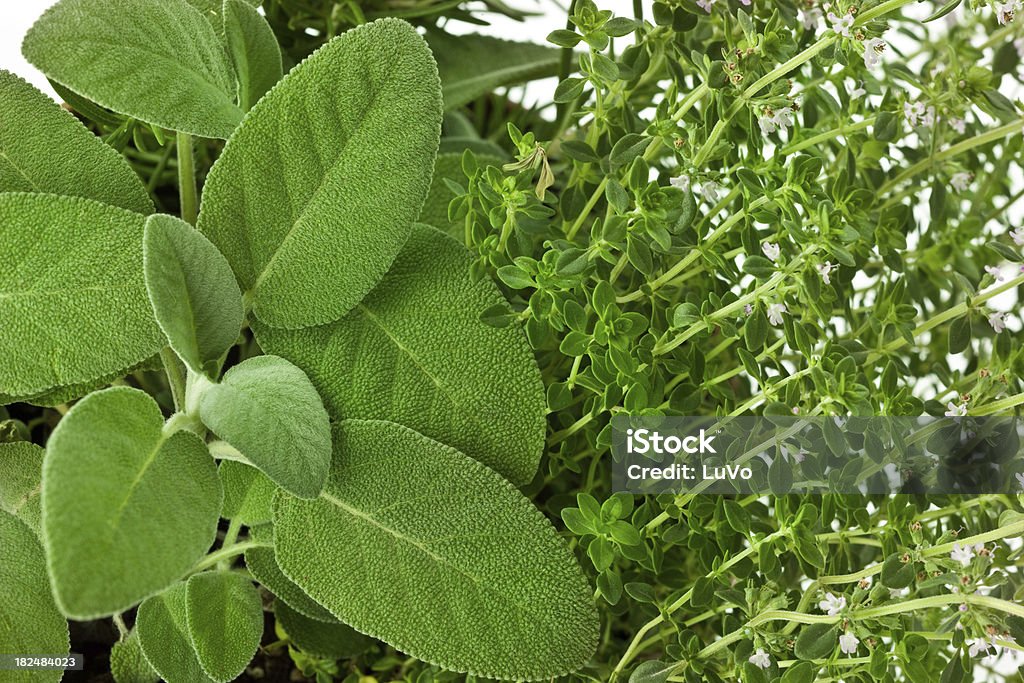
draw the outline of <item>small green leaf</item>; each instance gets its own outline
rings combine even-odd
[[[85,620],[120,612],[173,583],[192,567],[214,541],[222,495],[214,464],[203,442],[191,431],[166,432],[158,404],[144,392],[122,386],[92,394],[75,405],[57,426],[49,440],[43,474],[42,503],[44,539],[55,597],[61,610],[70,617]]]
[[[156,319],[174,350],[194,372],[216,377],[222,358],[239,337],[244,315],[241,293],[227,261],[210,241],[186,222],[169,215],[154,215],[147,218],[143,241],[143,261],[146,286]]]
[[[818,671],[818,667],[812,663],[807,661],[797,663],[786,670],[782,677],[781,683],[813,683]]]
[[[265,19],[250,2],[243,0],[224,0],[223,15],[225,41],[234,66],[238,82],[238,104],[246,112],[283,77],[283,72],[281,51],[273,31]]]
[[[342,623],[326,623],[308,618],[279,600],[275,603],[274,610],[278,625],[285,631],[289,641],[304,652],[333,660],[348,659],[364,652],[372,645],[373,640]]]
[[[48,97],[14,74],[0,69],[0,119],[4,122],[0,129],[0,192],[36,192],[83,197],[144,214],[153,212],[153,203],[144,185],[122,156],[90,131],[77,119]]]
[[[99,105],[157,126],[208,138],[228,138],[243,116],[235,101],[235,88],[232,70],[223,47],[209,22],[184,0],[62,0],[46,12],[28,32],[21,48],[26,59],[49,77]]]
[[[18,517],[36,533],[40,533],[40,498],[42,467],[45,451],[40,447],[30,442],[15,442],[7,444],[0,444],[0,510]]]
[[[203,670],[189,634],[187,619],[187,588],[185,583],[177,583],[172,587],[142,603],[138,610],[136,618],[136,628],[145,658],[164,680],[170,683],[208,683],[213,680]]]
[[[225,571],[199,573],[188,579],[186,594],[186,615],[188,630],[199,662],[203,670],[210,678],[219,683],[226,683],[240,675],[256,653],[263,630],[263,611],[259,593],[249,579],[242,575]]]
[[[834,624],[817,623],[803,626],[795,643],[794,654],[798,659],[807,660],[823,659],[831,655],[836,647],[838,635],[838,626]]]
[[[887,557],[883,563],[880,578],[882,584],[889,588],[897,589],[901,589],[911,585],[916,577],[916,569],[914,563],[910,562],[904,562],[901,553],[893,553]]]
[[[399,425],[387,422],[346,420],[337,426],[331,477],[320,500],[304,501],[279,494],[275,507],[276,558],[287,575],[343,621],[417,658],[460,672],[471,671],[489,678],[538,679],[558,676],[581,667],[594,653],[599,629],[592,591],[568,548],[551,525],[514,487],[490,470],[461,453]]]
[[[303,615],[318,622],[337,623],[337,619],[321,605],[311,598],[282,572],[276,561],[273,547],[256,547],[245,551],[246,565],[255,579],[278,598]],[[253,539],[262,543],[273,544],[273,529],[271,524],[262,524],[249,529]]]
[[[629,683],[665,683],[673,671],[677,667],[677,663],[667,663],[660,661],[653,660],[644,662],[637,666],[634,670],[629,679]]]
[[[21,520],[0,510],[0,585],[3,589],[0,593],[0,646],[7,654],[40,654],[61,655],[70,652],[70,643],[67,623],[58,611],[51,595],[43,549],[34,533]],[[4,672],[3,680],[15,683],[44,681],[56,683],[61,680],[63,671],[53,670],[38,672]]]
[[[288,332],[256,323],[252,326],[262,348],[290,359],[309,374],[333,419],[386,419],[401,423],[483,462],[519,485],[531,480],[536,471],[544,439],[546,405],[542,383],[531,351],[519,325],[495,328],[480,321],[480,313],[499,303],[511,311],[495,284],[488,279],[475,281],[469,272],[473,258],[465,248],[432,228],[418,225],[384,281],[347,316],[333,325]]]
[[[199,414],[204,423],[219,437],[233,446],[252,464],[285,490],[302,498],[315,498],[320,492],[326,479],[331,459],[330,421],[319,395],[303,371],[288,361],[275,356],[262,356],[249,359],[230,369],[220,383],[210,385],[203,391],[199,400]]]
[[[224,492],[224,501],[221,517],[228,519],[239,519],[241,523],[247,526],[268,522],[272,519],[272,507],[273,497],[278,487],[264,474],[254,467],[238,462],[226,460],[220,464],[219,474]]]
[[[157,683],[160,677],[152,667],[143,653],[137,630],[132,630],[127,636],[115,643],[111,650],[110,657],[110,665],[111,673],[116,683]]]
[[[153,317],[146,293],[142,269],[142,239],[144,216],[82,198],[40,194],[0,193],[0,267],[0,359],[0,392],[13,398],[38,396],[51,388],[85,384],[102,377],[115,376],[157,354],[166,343]],[[25,235],[33,235],[30,249],[25,241]]]
[[[212,168],[205,186],[199,226],[229,260],[243,289],[252,295],[254,314],[268,325],[293,329],[332,322],[346,314],[384,276],[405,241],[427,195],[441,127],[441,94],[433,58],[422,38],[405,21],[382,19],[353,29],[327,43],[294,69],[251,110]]]
[[[465,186],[466,177],[462,169],[462,152],[451,152],[438,155],[430,188],[418,220],[442,230],[460,241],[464,239],[465,228],[462,222],[452,223],[449,219],[449,205],[455,194],[444,180],[449,180]],[[475,156],[480,166],[499,166],[504,162],[498,157],[487,154],[479,154]]]
[[[948,347],[949,353],[954,354],[960,353],[966,350],[970,345],[972,334],[970,314],[969,313],[958,318],[954,319],[950,326],[948,341]]]

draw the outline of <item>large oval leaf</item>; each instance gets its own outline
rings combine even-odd
[[[42,468],[45,450],[30,442],[16,442],[7,444],[0,444],[0,509],[19,518],[38,534],[40,530],[40,499]]]
[[[148,599],[139,606],[136,618],[136,629],[145,658],[167,683],[208,683],[212,681],[202,668],[190,635],[187,616],[187,585],[180,582],[161,593]]]
[[[296,611],[313,620],[326,623],[337,623],[337,619],[321,605],[311,598],[282,572],[276,560],[273,547],[273,531],[271,523],[251,527],[250,534],[252,539],[268,545],[251,548],[245,551],[245,559],[246,565],[252,575],[258,582],[275,595],[278,600],[286,603]]]
[[[240,675],[256,653],[263,630],[263,613],[261,599],[257,590],[248,578],[242,575],[226,572],[203,572],[192,577],[187,581],[186,611],[189,633],[199,661],[205,673],[217,683],[226,683]]]
[[[346,313],[382,278],[404,242],[426,196],[440,133],[441,95],[435,64],[426,44],[411,26],[398,20],[379,20],[352,30],[326,44],[290,73],[250,111],[211,171],[205,187],[199,226],[228,258],[243,289],[252,293],[255,316],[276,327],[296,328],[333,322]]]
[[[118,153],[90,131],[76,118],[34,87],[8,71],[0,70],[0,192],[20,191],[49,193],[84,197],[142,213],[153,212],[153,204],[146,189],[137,175]]]
[[[225,0],[223,7],[223,27],[225,38],[238,78],[238,100],[241,107],[247,111],[282,78],[283,72],[281,51],[272,29],[264,18],[250,2],[243,0]]]
[[[298,647],[304,652],[335,660],[351,658],[367,650],[373,645],[373,640],[342,623],[326,623],[306,617],[281,601],[276,601],[274,608],[274,612],[278,626],[284,630],[290,643]]]
[[[26,35],[21,49],[27,60],[55,81],[102,106],[161,127],[205,137],[227,139],[243,116],[235,101],[235,80],[224,48],[209,22],[185,0],[61,0],[41,17]]]
[[[86,199],[44,194],[4,193],[0,195],[0,287],[0,369],[0,393],[15,397],[31,397],[54,387],[81,384],[126,370],[155,355],[165,344],[149,304],[142,273],[142,250],[143,216]]]
[[[508,306],[493,282],[487,279],[475,281],[470,272],[472,258],[465,248],[433,228],[418,225],[387,276],[348,316],[331,325],[295,331],[278,330],[257,324],[253,328],[263,349],[285,356],[307,372],[334,419],[385,419],[401,423],[483,462],[518,485],[529,481],[536,471],[544,441],[546,404],[539,371],[522,331],[516,325],[498,329],[482,322],[479,315],[492,306]]]
[[[199,436],[189,431],[165,432],[163,417],[155,401],[143,392],[122,386],[92,394],[75,405],[56,427],[48,443],[43,472],[42,499],[42,524],[54,594],[61,611],[75,619],[91,619],[116,613],[167,587],[192,567],[214,541],[222,496],[214,462]]]
[[[142,650],[138,635],[138,630],[134,629],[126,636],[113,645],[110,654],[110,669],[115,683],[158,683],[160,678],[146,658]]]
[[[0,620],[0,649],[7,654],[38,654],[59,655],[69,653],[70,645],[67,623],[57,610],[49,589],[43,550],[30,528],[13,516],[0,510]],[[4,671],[0,678],[9,683],[30,683],[42,681],[60,681],[63,672],[58,670],[45,671]]]
[[[538,680],[557,676],[581,667],[594,652],[599,632],[591,591],[576,561],[549,521],[515,488],[491,470],[459,452],[389,421],[350,421],[340,422],[335,432],[335,455],[328,484],[319,501],[305,501],[280,494],[275,506],[275,547],[280,568],[299,586],[346,623],[416,657],[452,670],[496,678]]]

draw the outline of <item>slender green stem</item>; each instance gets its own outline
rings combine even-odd
[[[175,410],[179,411],[183,409],[185,402],[186,383],[184,366],[174,351],[169,347],[164,347],[160,352],[160,356],[164,366],[171,392]]]
[[[182,219],[195,226],[198,214],[198,196],[194,157],[193,139],[189,134],[178,132],[177,137],[178,170],[179,178],[179,191],[181,207],[181,215]]]
[[[209,554],[200,560],[193,568],[189,574],[194,574],[205,570],[217,565],[224,560],[240,555],[250,549],[272,547],[273,544],[248,540],[223,547]]]
[[[229,548],[234,546],[241,528],[241,518],[237,515],[230,520],[228,529],[226,530],[224,538],[222,542],[222,548]],[[231,564],[231,555],[221,559],[217,567],[222,571],[229,569]]]
[[[844,135],[866,129],[874,124],[876,117],[869,117],[864,120],[823,132],[800,141],[788,144],[779,151],[782,156],[788,156],[831,139]]]

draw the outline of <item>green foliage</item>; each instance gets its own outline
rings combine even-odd
[[[0,129],[0,192],[35,192],[84,197],[145,214],[152,212],[153,203],[141,181],[124,159],[72,116],[43,94],[14,74],[0,69],[0,116],[5,123]]]
[[[228,262],[205,237],[185,222],[172,216],[154,215],[147,218],[143,239],[143,263],[146,287],[156,320],[175,351],[193,372],[214,376],[218,374],[222,358],[238,339],[244,316],[241,294]]]
[[[0,642],[6,653],[27,655],[38,654],[61,655],[70,652],[68,625],[56,608],[50,593],[43,549],[30,528],[14,516],[0,510],[0,585],[3,589],[0,593]],[[14,683],[61,680],[62,672],[58,670],[39,672],[4,670],[3,681]]]
[[[285,633],[290,643],[305,652],[321,657],[333,659],[346,659],[351,658],[367,650],[373,640],[342,623],[327,623],[310,618],[293,609],[280,600],[275,603],[274,612],[278,625]]]
[[[238,102],[243,111],[248,111],[283,76],[282,59],[279,46],[271,28],[253,5],[245,0],[224,0],[223,10],[224,34],[238,80]]]
[[[253,467],[236,461],[223,460],[218,471],[224,492],[224,501],[221,516],[227,519],[237,519],[247,526],[269,522],[272,517],[272,503],[277,487],[265,474]]]
[[[263,547],[252,548],[245,551],[246,566],[256,579],[282,602],[286,603],[293,609],[308,618],[325,623],[338,623],[337,619],[328,610],[311,598],[298,586],[282,572],[276,560],[273,545],[273,529],[269,523],[251,528],[252,539],[268,544]]]
[[[53,388],[82,384],[121,373],[156,354],[163,344],[146,295],[141,267],[143,216],[83,198],[41,194],[1,193],[0,198],[0,250],[8,256],[0,261],[0,316],[5,322],[0,328],[0,354],[6,361],[0,365],[0,392],[15,397],[30,397]],[[32,248],[26,248],[22,236],[33,234]],[[53,261],[52,254],[65,254],[59,261]]]
[[[466,177],[463,171],[463,151],[439,154],[436,161],[430,189],[419,217],[420,222],[440,229],[460,241],[464,238],[464,226],[449,220],[449,204],[457,196],[448,183],[463,186],[466,182]],[[497,166],[502,163],[502,158],[490,154],[481,154],[476,156],[477,163]]]
[[[222,683],[235,679],[245,668],[258,648],[263,630],[263,612],[260,595],[247,577],[229,572],[204,572],[191,577],[187,582],[186,597],[186,612],[188,631],[198,659],[204,671],[212,680]]]
[[[112,646],[110,657],[110,667],[115,683],[157,683],[160,677],[153,669],[144,655],[137,630],[133,630]]]
[[[149,598],[139,606],[136,618],[136,629],[145,658],[166,683],[207,683],[213,680],[205,672],[200,663],[189,629],[187,583],[179,582],[158,595]]]
[[[221,382],[204,388],[198,399],[199,414],[204,423],[218,436],[240,451],[244,458],[286,491],[303,498],[316,498],[322,489],[331,463],[331,439],[329,418],[316,390],[302,370],[282,358],[274,356],[262,356],[247,360],[228,371]]]
[[[539,374],[520,329],[515,326],[496,328],[481,322],[480,315],[493,306],[509,307],[491,281],[474,281],[469,271],[471,256],[458,244],[431,227],[417,225],[387,276],[348,316],[331,325],[295,331],[280,330],[258,324],[253,328],[263,349],[287,357],[308,373],[334,419],[385,419],[399,422],[483,462],[516,483],[526,483],[534,476],[542,447],[544,399]]]
[[[291,72],[247,116],[212,169],[205,189],[199,227],[228,258],[243,289],[252,297],[254,315],[270,326],[297,328],[333,322],[350,310],[383,276],[407,238],[409,227],[423,204],[440,133],[441,97],[435,66],[427,46],[411,27],[399,21],[381,21],[358,28],[331,41]]]
[[[48,10],[26,35],[22,48],[25,57],[51,79],[104,107],[154,125],[199,136],[227,139],[242,117],[242,111],[235,102],[235,77],[223,47],[208,20],[184,0],[63,0]]]
[[[45,451],[37,445],[22,441],[0,444],[0,510],[18,518],[38,534],[40,530],[40,520],[41,516],[40,501],[42,468]]]
[[[451,669],[492,677],[537,680],[574,670],[590,657],[597,637],[597,623],[588,588],[566,546],[550,525],[515,488],[490,470],[457,451],[390,422],[346,420],[335,429],[335,455],[328,485],[319,501],[304,501],[281,495],[275,506],[275,546],[279,565],[292,580],[346,623],[417,657]]]
[[[92,394],[77,404],[60,423],[49,440],[43,473],[42,502],[43,537],[56,601],[62,612],[75,619],[88,619],[118,613],[175,582],[202,556],[214,539],[222,498],[216,469],[201,439],[191,431],[166,431],[158,406],[146,393],[122,386]]]

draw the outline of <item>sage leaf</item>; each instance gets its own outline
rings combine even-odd
[[[145,225],[143,244],[143,261],[146,287],[156,320],[176,353],[194,372],[214,376],[219,372],[222,357],[236,342],[240,334],[244,316],[241,294],[228,262],[208,239],[186,222],[170,215],[155,215],[148,218]]]
[[[580,667],[594,654],[599,628],[591,589],[568,548],[549,521],[516,489],[492,471],[454,449],[397,424],[381,421],[345,420],[336,427],[334,457],[330,479],[320,499],[308,502],[279,493],[275,505],[275,545],[277,560],[287,576],[346,623],[413,656],[445,668],[486,677],[533,680],[556,677]]]
[[[115,643],[111,650],[110,657],[110,667],[115,683],[155,683],[159,682],[159,676],[145,657],[142,649],[137,630],[132,630],[127,636]]]
[[[299,497],[315,498],[323,488],[331,462],[331,444],[330,421],[319,395],[303,371],[288,361],[275,356],[259,356],[247,360],[229,370],[220,383],[209,386],[199,400],[199,414],[204,423],[219,437],[239,450],[246,459],[284,489]]]
[[[199,226],[229,260],[243,289],[252,294],[254,315],[270,326],[293,328],[329,323],[343,316],[383,277],[407,238],[411,223],[418,216],[427,192],[440,133],[441,97],[435,64],[424,41],[411,26],[399,20],[383,19],[353,29],[327,43],[292,71],[251,110],[211,170],[204,191]]]
[[[0,274],[0,358],[0,392],[11,397],[32,397],[52,388],[87,383],[102,377],[119,374],[158,353],[165,343],[153,317],[146,293],[142,270],[142,239],[144,216],[82,198],[42,194],[1,193],[0,202]],[[26,241],[29,234],[32,240],[30,249]]]
[[[189,634],[187,615],[187,585],[180,581],[163,592],[148,599],[140,605],[136,618],[136,628],[145,657],[166,683],[207,683],[212,680],[203,670]]]
[[[40,498],[42,467],[45,450],[30,442],[15,442],[7,444],[0,444],[0,510],[17,517],[38,534],[40,530]]]
[[[282,56],[276,37],[266,20],[251,3],[244,0],[224,0],[223,10],[224,35],[238,80],[238,103],[247,112],[283,75]]]
[[[335,660],[348,659],[366,651],[375,641],[342,623],[326,623],[308,618],[290,607],[285,602],[279,601],[275,603],[274,611],[277,623],[285,632],[289,641],[304,652]]]
[[[326,623],[337,623],[337,619],[325,608],[310,597],[284,574],[277,563],[273,547],[273,529],[271,524],[263,524],[250,528],[250,534],[255,541],[268,543],[269,547],[257,547],[246,550],[244,555],[247,568],[255,579],[277,597],[279,601],[285,602],[296,611],[313,620]]]
[[[0,192],[25,191],[84,197],[144,214],[153,212],[153,203],[144,185],[122,156],[90,131],[76,118],[34,87],[8,71],[0,70]]]
[[[67,623],[57,610],[50,592],[43,549],[33,531],[16,517],[0,510],[0,585],[3,589],[0,593],[0,648],[9,653],[62,655],[71,650]],[[32,683],[40,681],[60,682],[63,672],[58,670],[44,671],[4,671],[3,681],[14,683]]]
[[[55,598],[62,612],[75,619],[88,620],[120,612],[173,583],[192,567],[214,541],[222,497],[214,463],[201,439],[190,431],[166,432],[158,404],[144,392],[126,387],[116,387],[92,394],[75,405],[56,427],[49,441],[43,471],[42,498],[42,526]]]
[[[542,78],[558,75],[561,56],[561,50],[535,44],[510,41],[478,34],[452,35],[440,30],[432,30],[427,33],[427,40],[437,60],[443,91],[445,110],[458,108],[484,95],[500,88]]]
[[[204,572],[193,576],[187,581],[186,612],[188,629],[200,665],[208,676],[219,683],[225,683],[239,676],[255,655],[263,630],[263,610],[259,594],[249,579],[241,574],[225,572]]]
[[[479,320],[482,312],[499,304],[511,311],[492,280],[474,280],[469,271],[473,258],[465,248],[432,227],[417,225],[388,275],[348,316],[331,325],[295,331],[279,330],[255,323],[253,329],[262,348],[290,359],[308,374],[334,419],[386,419],[403,424],[479,460],[518,485],[528,482],[536,471],[544,441],[546,402],[538,369],[520,327],[513,325],[497,329]]]
[[[277,487],[268,477],[254,467],[236,461],[222,461],[218,470],[224,492],[224,502],[221,516],[227,519],[237,519],[246,526],[268,522],[272,519],[272,503]]]
[[[208,138],[228,138],[242,118],[242,111],[235,103],[235,82],[225,50],[209,22],[185,0],[62,0],[46,12],[28,32],[21,47],[25,58],[51,79],[106,108],[160,127]]]

